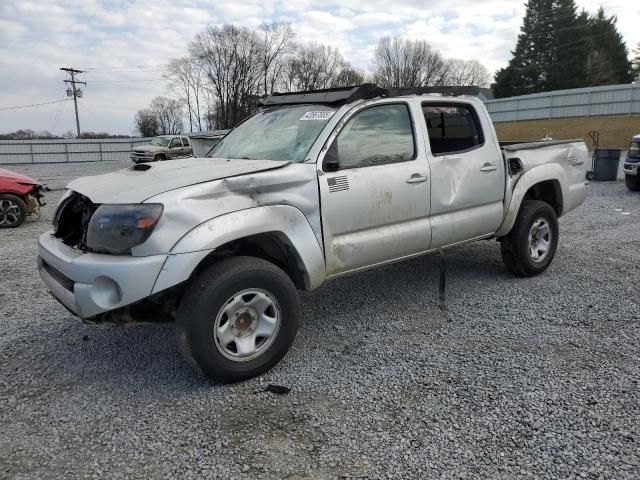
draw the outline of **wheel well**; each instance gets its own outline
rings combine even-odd
[[[561,190],[560,183],[556,180],[548,180],[536,184],[530,187],[523,199],[523,201],[528,200],[540,200],[549,204],[554,210],[557,216],[560,217],[562,213],[563,207],[562,191]]]
[[[202,270],[223,259],[235,256],[250,256],[260,258],[270,262],[282,269],[290,278],[297,289],[306,291],[308,282],[304,266],[296,250],[286,236],[279,232],[269,232],[250,236],[231,241],[216,248],[213,252],[203,259],[193,272],[192,277],[198,275]]]

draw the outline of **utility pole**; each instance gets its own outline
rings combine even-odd
[[[65,67],[60,68],[60,70],[65,71],[70,75],[70,79],[65,79],[64,82],[72,85],[67,91],[67,95],[70,96],[72,95],[74,100],[75,112],[77,131],[77,137],[80,138],[80,128],[78,112],[77,97],[82,96],[82,92],[80,89],[76,89],[76,84],[82,84],[86,86],[86,82],[79,81],[75,79],[75,75],[84,72],[76,69]]]

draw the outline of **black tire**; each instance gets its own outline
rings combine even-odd
[[[25,221],[27,214],[27,206],[23,199],[17,196],[10,194],[0,194],[0,228],[17,228]]]
[[[166,160],[166,156],[163,154],[159,154],[154,157],[155,162],[156,161],[162,161]]]
[[[627,188],[631,191],[640,191],[640,175],[636,176],[630,175],[625,175],[625,184]]]
[[[588,171],[586,174],[586,179],[590,181],[592,181],[595,177],[595,173],[592,171]]]
[[[233,383],[254,377],[268,370],[281,360],[289,349],[296,335],[301,312],[297,290],[286,273],[274,265],[264,260],[252,257],[232,257],[216,263],[199,274],[188,286],[180,301],[177,313],[177,337],[179,349],[187,362],[213,381],[219,383]],[[259,290],[268,293],[276,302],[279,315],[279,328],[270,340],[256,353],[257,357],[243,360],[231,358],[229,351],[219,345],[213,331],[220,315],[225,316],[223,308],[231,304],[228,300],[244,297],[238,293],[249,289]],[[231,321],[231,314],[225,321],[236,326],[238,320]]]
[[[501,252],[504,264],[515,275],[525,277],[537,275],[543,272],[553,260],[557,247],[559,231],[557,219],[555,212],[551,206],[543,201],[533,200],[524,200],[521,206],[515,223],[509,234],[501,239]],[[529,240],[534,224],[539,225],[540,219],[548,226],[551,238],[548,238],[548,246],[545,254],[540,256],[538,260],[534,259],[529,248]],[[540,252],[535,250],[536,254]]]

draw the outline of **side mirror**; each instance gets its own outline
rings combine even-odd
[[[338,156],[337,139],[335,139],[329,147],[325,155],[323,162],[323,169],[328,172],[334,172],[339,170],[340,166]]]

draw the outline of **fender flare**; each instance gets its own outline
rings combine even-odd
[[[554,181],[559,183],[561,195],[561,204],[564,205],[564,200],[569,195],[566,190],[567,180],[565,177],[565,173],[559,164],[552,163],[537,166],[527,171],[521,175],[512,191],[509,204],[507,208],[503,221],[496,233],[495,236],[499,237],[507,235],[510,232],[514,225],[522,202],[527,192],[536,184],[546,181]],[[560,216],[565,212],[561,212]]]
[[[263,233],[278,233],[284,236],[295,250],[299,267],[305,274],[305,289],[310,290],[317,288],[325,279],[325,263],[323,250],[310,224],[302,212],[295,207],[284,205],[273,205],[245,209],[216,217],[197,226],[187,233],[174,245],[163,266],[153,288],[153,294],[187,280],[200,262],[217,248],[231,241]]]

